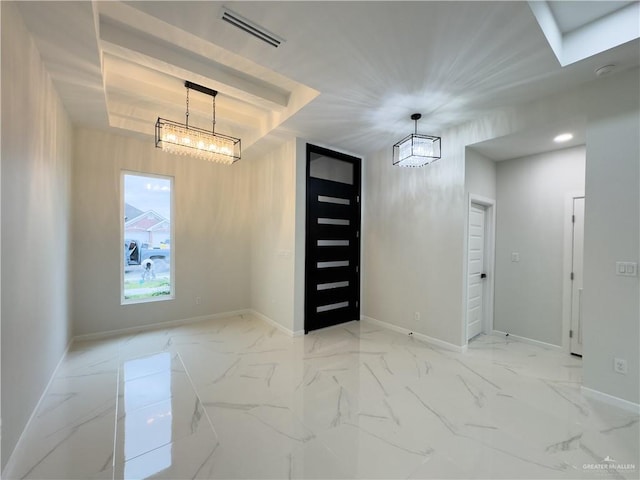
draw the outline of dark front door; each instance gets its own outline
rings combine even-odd
[[[360,247],[360,183],[361,159],[312,145],[307,144],[306,262],[305,283],[305,332],[354,320],[359,320],[360,279],[359,275]]]

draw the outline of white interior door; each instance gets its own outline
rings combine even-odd
[[[468,241],[467,318],[467,339],[470,339],[482,332],[484,319],[484,282],[483,282],[485,255],[485,235],[486,209],[482,206],[477,204],[471,203],[469,212]]]
[[[571,328],[570,349],[571,353],[582,356],[583,347],[582,342],[583,331],[582,324],[583,261],[584,227],[584,209],[585,201],[584,197],[576,197],[573,201],[573,230],[572,253],[572,292],[571,315]]]

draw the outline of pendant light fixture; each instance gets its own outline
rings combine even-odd
[[[441,138],[434,136],[417,134],[417,121],[423,116],[419,113],[413,113],[410,118],[415,122],[415,129],[414,133],[409,135],[401,140],[393,146],[393,165],[408,167],[421,167],[441,158]]]
[[[155,127],[155,141],[156,147],[173,154],[188,155],[214,162],[226,164],[231,164],[241,159],[241,139],[221,134],[215,132],[215,102],[217,91],[185,80],[186,94],[186,119],[184,124],[158,117]],[[195,127],[189,125],[189,93],[190,89],[212,96],[212,131]]]

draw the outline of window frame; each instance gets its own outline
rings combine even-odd
[[[120,206],[119,211],[120,215],[119,224],[120,222],[119,248],[120,252],[119,256],[120,262],[120,303],[122,306],[175,300],[176,296],[175,275],[175,179],[174,175],[168,175],[122,169],[120,176],[120,189],[119,196]],[[125,260],[125,252],[123,246],[125,238],[125,176],[133,176],[169,180],[170,184],[170,244],[171,251],[169,268],[170,270],[170,294],[163,296],[153,296],[148,298],[138,299],[126,299],[124,290]]]

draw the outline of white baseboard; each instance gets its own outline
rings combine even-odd
[[[69,341],[63,353],[51,375],[38,401],[24,427],[4,468],[0,474],[0,478],[9,478],[9,475],[15,466],[15,453],[20,448],[21,444],[24,440],[24,436],[34,419],[36,414],[41,406],[47,393],[70,349],[74,341],[73,336]]]
[[[547,349],[559,351],[564,351],[564,347],[544,342],[520,336],[509,333],[508,337],[519,342],[538,346]],[[505,337],[507,334],[507,332],[497,331],[499,330],[493,330],[491,334],[497,336]]]
[[[269,317],[255,310],[251,309],[247,311],[252,315],[253,315],[267,323],[275,327],[287,335],[291,337],[295,337],[304,336],[304,330],[294,331],[289,329],[280,324]]]
[[[587,387],[581,386],[581,391],[585,396],[593,399],[628,411],[637,415],[640,414],[640,404],[628,401]]]
[[[228,318],[236,316],[251,314],[253,312],[248,309],[239,310],[189,318],[150,324],[140,326],[130,327],[102,332],[78,335],[74,337],[74,341],[86,341],[103,339],[115,336],[131,334],[140,332],[149,331],[180,326],[207,321]]]
[[[362,315],[360,320],[371,323],[396,332],[407,335],[411,334],[413,337],[430,344],[441,348],[459,353],[465,353],[467,350],[467,346],[458,346],[445,341],[412,331],[408,329],[369,317]]]
[[[274,326],[284,333],[291,337],[296,337],[304,335],[304,330],[294,331],[290,330],[263,314],[252,309],[242,309],[244,310],[231,311],[208,315],[151,324],[90,334],[84,334],[75,336],[73,341],[87,341],[103,339],[123,335],[132,334],[140,332],[157,330],[192,324],[207,321],[228,318],[243,315],[252,315]]]

